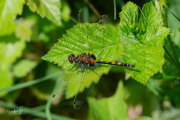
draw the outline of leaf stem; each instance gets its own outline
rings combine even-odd
[[[114,20],[116,20],[116,0],[113,0],[114,4]]]
[[[45,112],[39,111],[34,111],[34,108],[29,108],[22,106],[22,113],[20,114],[28,114],[38,117],[45,118],[46,120],[46,116]],[[20,105],[19,107],[16,105],[5,102],[0,100],[0,106],[4,107],[9,109],[14,109],[14,106],[18,107],[19,109]],[[63,120],[61,119],[66,120],[74,120],[72,118],[68,118],[66,117],[54,114],[52,114],[52,116],[53,120]],[[5,111],[0,113],[1,114],[11,114],[8,112],[13,112],[13,110],[12,111],[6,112]],[[10,115],[17,115],[17,113],[13,114]]]
[[[29,82],[28,82],[17,84],[11,87],[0,89],[0,92],[8,92],[20,89],[33,85],[44,81],[49,80],[49,79],[54,77],[60,74],[61,73],[63,72],[59,72],[59,71],[53,74],[49,75],[48,75],[42,78],[36,79]]]
[[[52,118],[50,110],[53,97],[54,93],[56,93],[58,89],[61,85],[62,81],[61,83],[59,78],[57,81],[59,83],[56,83],[56,85],[52,93],[51,94],[51,95],[48,101],[47,101],[45,110],[47,118],[49,119],[47,120],[52,120]]]
[[[89,2],[89,0],[85,0],[85,1],[90,8],[95,14],[99,19],[101,16],[101,15],[97,10],[92,3]]]
[[[74,23],[78,24],[79,22],[77,20],[70,16],[70,18]]]

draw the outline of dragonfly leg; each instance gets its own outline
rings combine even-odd
[[[85,67],[87,68],[94,72],[95,73],[101,78],[103,78],[91,68],[89,67]]]
[[[76,63],[73,67],[68,70],[69,71],[71,71],[76,65]]]
[[[79,72],[83,72],[83,66],[84,68],[83,64],[81,67],[80,65],[80,69],[82,70],[78,71],[79,74]]]

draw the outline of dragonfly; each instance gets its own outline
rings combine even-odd
[[[106,64],[120,66],[131,67],[135,67],[134,65],[125,63],[118,62],[114,62],[102,61],[96,60],[96,59],[95,55],[91,54],[82,53],[76,56],[74,54],[70,54],[68,57],[68,60],[70,64],[75,63],[74,65],[70,70],[77,66],[77,65],[80,66],[81,70],[80,72],[82,72],[83,67],[85,67],[91,70],[96,73],[99,77],[99,75],[94,71],[93,70],[93,69],[90,68],[93,66],[95,66],[93,65],[98,63],[102,64]]]
[[[74,80],[73,83],[71,82],[65,81],[63,84],[63,90],[67,89],[66,88],[66,85],[71,86],[71,84],[78,84],[77,85],[77,91],[78,91],[74,98],[73,105],[76,110],[79,110],[84,102],[89,91],[85,88],[83,92],[80,92],[82,87],[82,86],[86,86],[87,78],[90,77],[85,74],[89,71],[88,70],[93,72],[95,74],[100,78],[102,78],[100,74],[98,74],[95,70],[95,66],[99,64],[105,64],[119,66],[130,67],[135,67],[134,65],[125,63],[118,62],[104,61],[97,60],[95,55],[92,53],[93,54],[87,53],[83,53],[76,55],[72,53],[67,58],[67,59],[69,62],[69,64],[74,64],[68,71],[72,73],[71,76],[72,76],[71,78],[72,80],[74,76]],[[108,23],[108,17],[107,15],[103,15],[103,16],[99,18],[99,24],[103,24]],[[83,21],[82,16],[86,16],[83,14],[85,13],[84,10],[81,9],[78,14],[79,22],[82,23],[86,22],[89,20]],[[76,81],[75,78],[75,76],[79,76],[82,75],[79,80]],[[65,93],[65,91],[61,91],[59,95],[60,96],[64,95]],[[79,69],[79,68],[81,69],[77,71],[73,69]],[[76,73],[72,71],[76,71],[78,73]],[[53,97],[56,97],[56,95],[53,95]]]
[[[130,67],[135,67],[135,65],[124,63],[118,62],[114,62],[104,61],[96,60],[96,59],[95,55],[91,54],[82,53],[76,56],[74,55],[76,54],[71,54],[68,56],[68,60],[70,64],[74,64],[74,66],[73,67],[69,69],[69,71],[73,70],[75,67],[79,67],[80,69],[81,70],[77,72],[83,72],[83,69],[86,68],[90,70],[100,77],[101,78],[102,78],[99,74],[94,71],[92,67],[96,64],[106,64],[120,66],[128,67],[132,68]],[[80,106],[79,104],[83,103],[81,102],[76,103],[75,99],[73,105],[76,106]]]

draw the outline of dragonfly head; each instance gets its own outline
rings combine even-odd
[[[68,56],[68,61],[71,63],[73,63],[75,58],[75,55],[74,54],[70,54],[72,55]]]

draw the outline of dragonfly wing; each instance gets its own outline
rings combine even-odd
[[[73,106],[75,110],[80,110],[81,107],[86,100],[86,99],[88,95],[88,89],[87,88],[82,92],[77,94],[74,99]]]
[[[66,86],[67,82],[66,80],[62,81],[58,81],[57,85],[58,83],[58,87],[56,91],[55,89],[55,92],[52,97],[53,97],[52,103],[55,104],[57,104],[62,101],[65,97],[64,95],[65,95]]]

